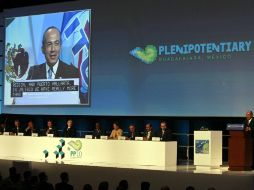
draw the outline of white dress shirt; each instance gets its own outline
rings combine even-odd
[[[56,64],[53,66],[53,70],[51,79],[55,79],[55,77],[59,64],[59,59]],[[47,63],[46,66],[46,75],[48,80],[49,78],[49,72],[48,72],[50,68],[50,67]]]

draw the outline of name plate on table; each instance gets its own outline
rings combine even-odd
[[[24,133],[18,133],[17,137],[18,136],[24,136]]]
[[[54,137],[54,134],[47,134],[47,137]]]
[[[118,140],[126,140],[126,137],[124,136],[120,136],[119,135]]]
[[[85,138],[88,139],[92,139],[94,137],[91,135],[85,135]]]
[[[32,133],[32,135],[30,136],[34,137],[38,137],[38,133]]]
[[[101,136],[101,139],[106,140],[108,139],[108,136]]]
[[[3,135],[9,136],[11,134],[8,132],[4,132]]]
[[[160,141],[160,137],[152,137],[152,141]]]
[[[138,141],[143,141],[143,137],[135,137],[135,140]]]

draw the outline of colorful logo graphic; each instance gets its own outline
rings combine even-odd
[[[70,157],[73,158],[82,158],[82,150],[81,152],[82,146],[82,142],[80,140],[76,140],[76,141],[73,140],[68,143],[69,147],[68,149],[70,152]]]
[[[77,151],[81,150],[82,146],[82,142],[79,140],[75,140],[77,141],[71,141],[67,144],[70,146],[75,150]]]
[[[198,154],[209,154],[209,140],[197,140],[195,141],[195,145],[196,151],[194,151]]]
[[[130,54],[140,60],[146,64],[150,64],[154,62],[157,58],[157,54],[158,54],[157,48],[153,45],[148,45],[143,49],[139,47],[137,47],[130,51]]]
[[[63,148],[65,145],[65,140],[63,139],[61,139],[58,141],[61,143],[56,146],[56,150],[52,153],[54,154],[56,159],[58,159],[60,157],[62,159],[64,159],[65,155],[64,151],[63,153]],[[49,156],[49,152],[46,148],[43,152],[44,158],[48,158]]]

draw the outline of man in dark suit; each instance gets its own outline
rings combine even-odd
[[[143,139],[146,140],[151,141],[152,139],[153,136],[154,138],[154,133],[152,128],[152,124],[151,123],[147,123],[145,127],[145,130],[143,135]]]
[[[29,121],[27,125],[27,129],[26,127],[24,134],[26,136],[30,136],[33,134],[31,133],[36,133],[37,131],[35,127],[34,128],[34,124],[33,121]]]
[[[53,121],[52,120],[48,120],[47,122],[47,126],[45,131],[43,135],[43,136],[47,136],[49,134],[53,134],[55,138],[56,137],[58,136],[58,133],[56,129],[54,129]]]
[[[21,128],[21,124],[19,120],[17,119],[15,119],[14,122],[14,126],[11,131],[11,135],[18,135],[18,133],[23,133],[24,132],[22,126]]]
[[[244,122],[244,130],[248,133],[250,133],[253,138],[254,134],[254,125],[253,112],[251,111],[247,111],[246,114],[246,118]],[[253,159],[252,160],[252,168],[254,171],[254,151],[252,150]],[[253,142],[253,148],[254,146],[254,140]]]
[[[69,137],[73,138],[76,137],[76,130],[74,126],[73,127],[73,122],[70,118],[67,122],[67,126],[64,130],[63,135],[63,137]]]
[[[99,122],[96,122],[95,124],[95,128],[92,135],[93,139],[101,139],[99,138],[103,135],[105,135],[105,134],[102,128],[101,127]]]
[[[1,123],[0,126],[0,134],[1,136],[4,132],[8,132],[8,130],[5,123]]]
[[[168,141],[172,140],[172,134],[171,130],[167,127],[167,125],[165,121],[161,121],[160,124],[160,129],[157,134],[158,137],[160,137],[161,141]]]
[[[79,73],[77,68],[72,65],[69,65],[65,63],[59,59],[61,48],[61,44],[60,31],[55,27],[53,26],[46,29],[43,36],[42,47],[42,51],[45,56],[46,62],[46,63],[41,64],[30,67],[27,78],[27,80],[38,79],[52,79],[71,78],[79,78]]]
[[[247,111],[246,114],[246,118],[244,122],[244,125],[245,131],[249,131],[252,135],[253,137],[254,131],[254,125],[253,112],[251,111]]]
[[[127,139],[131,140],[135,140],[135,137],[141,136],[139,135],[141,134],[136,131],[136,128],[134,124],[131,124],[129,127],[129,131],[127,137]]]

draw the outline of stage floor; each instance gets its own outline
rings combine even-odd
[[[254,190],[254,171],[228,171],[228,166],[226,165],[216,169],[211,169],[207,168],[197,169],[192,163],[182,162],[175,167],[171,167],[165,168],[152,166],[112,165],[100,163],[60,162],[50,162],[46,160],[34,161],[29,162],[16,159],[11,160],[0,160],[0,171],[4,177],[8,175],[8,167],[15,166],[20,173],[21,173],[28,169],[32,170],[34,175],[37,175],[39,172],[44,171],[48,174],[49,181],[54,184],[59,182],[59,174],[64,171],[68,172],[70,176],[70,183],[74,185],[75,189],[82,189],[82,186],[86,183],[90,183],[96,190],[100,181],[108,181],[110,185],[110,189],[112,190],[116,189],[118,182],[123,179],[127,179],[130,186],[129,190],[136,190],[140,189],[140,183],[143,181],[149,181],[151,184],[151,190],[159,190],[161,186],[168,185],[173,190],[184,190],[188,185],[192,185],[198,190],[205,190],[210,187],[214,187],[218,190],[223,190],[227,189],[234,190]]]

